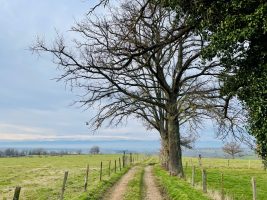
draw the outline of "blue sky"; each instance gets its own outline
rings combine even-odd
[[[159,135],[155,132],[145,130],[140,122],[133,120],[125,126],[114,128],[103,128],[94,134],[85,126],[85,122],[92,118],[93,109],[85,110],[76,106],[70,106],[77,97],[75,93],[66,88],[63,82],[56,82],[53,78],[57,77],[60,73],[52,62],[50,56],[38,56],[33,54],[28,49],[35,40],[36,36],[44,37],[47,41],[51,41],[56,35],[56,31],[63,33],[69,30],[76,20],[78,21],[85,15],[89,8],[97,2],[96,0],[55,0],[0,0],[0,25],[1,29],[0,38],[0,92],[1,96],[0,101],[0,141],[11,141],[59,140],[159,140]],[[214,138],[212,126],[208,123],[206,129],[200,132],[201,137],[195,146],[220,146],[220,142]]]

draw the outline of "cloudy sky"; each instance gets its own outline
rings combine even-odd
[[[127,125],[114,129],[104,127],[94,134],[86,127],[85,122],[92,117],[93,109],[85,110],[76,106],[71,106],[72,102],[77,98],[75,93],[66,88],[63,82],[56,82],[53,78],[57,77],[60,73],[52,62],[50,56],[43,56],[39,57],[28,50],[35,40],[37,36],[44,37],[47,41],[51,41],[56,35],[56,31],[63,33],[67,32],[73,24],[83,18],[86,13],[98,0],[5,0],[0,0],[0,96],[0,141],[57,140],[112,140],[127,139],[131,140],[135,139],[140,140],[159,140],[158,133],[146,131],[138,121],[131,120]],[[197,144],[201,146],[201,142],[212,146],[221,144],[213,136],[213,128],[209,126],[199,134],[205,133]]]

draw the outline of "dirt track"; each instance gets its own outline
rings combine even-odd
[[[158,187],[157,186],[155,182],[155,179],[152,173],[152,166],[148,166],[145,168],[144,181],[146,187],[146,191],[145,200],[162,200],[164,199],[160,192]]]
[[[128,171],[112,188],[108,190],[108,191],[103,198],[103,200],[123,200],[124,195],[127,191],[127,186],[129,182],[130,181],[134,178],[135,174],[137,171],[138,167],[134,167]],[[144,183],[146,190],[145,189],[144,199],[147,200],[165,200],[160,192],[160,191],[155,182],[155,179],[152,173],[152,166],[147,166],[146,168],[145,166],[144,179]]]
[[[107,192],[103,199],[104,200],[122,200],[124,195],[126,191],[128,182],[133,178],[134,178],[135,172],[136,174],[137,167],[134,167],[128,171],[111,189]]]

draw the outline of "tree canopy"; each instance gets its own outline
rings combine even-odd
[[[83,89],[84,94],[80,102],[84,105],[98,107],[98,112],[92,123],[98,127],[102,126],[103,122],[109,120],[110,124],[117,124],[131,116],[140,118],[159,131],[161,138],[167,143],[166,147],[169,153],[168,166],[171,174],[183,176],[181,146],[185,128],[193,129],[201,125],[204,119],[212,119],[223,127],[227,127],[228,123],[235,123],[235,118],[238,113],[227,96],[220,94],[220,89],[222,82],[220,78],[224,69],[216,58],[204,61],[201,57],[201,51],[208,45],[203,39],[204,35],[191,24],[190,15],[181,11],[177,12],[151,0],[138,0],[130,1],[126,0],[118,7],[108,9],[109,13],[105,16],[99,16],[93,17],[89,15],[82,21],[75,24],[71,30],[78,35],[71,43],[66,42],[64,38],[59,36],[52,45],[48,45],[42,40],[38,40],[33,50],[39,52],[47,52],[54,55],[54,60],[59,66],[63,73],[59,80],[65,80],[73,86]]]
[[[217,56],[225,67],[225,72],[221,78],[224,82],[221,93],[232,97],[237,96],[242,102],[244,108],[248,111],[247,122],[247,129],[250,134],[256,138],[257,147],[256,148],[260,156],[266,161],[265,163],[267,166],[267,74],[267,2],[264,0],[215,0],[211,1],[201,0],[188,1],[180,0],[166,0],[165,5],[170,7],[175,10],[182,9],[189,14],[191,18],[191,22],[197,30],[202,31],[206,37],[204,38],[209,42],[209,46],[201,53],[207,58],[212,58]]]

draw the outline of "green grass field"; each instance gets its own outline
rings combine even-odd
[[[68,170],[69,174],[64,199],[95,200],[99,199],[107,189],[113,185],[129,168],[125,168],[119,171],[119,159],[122,155],[75,155],[71,156],[55,156],[7,158],[0,158],[0,199],[12,199],[15,187],[20,185],[22,188],[20,198],[22,200],[41,200],[58,199],[60,195],[63,180],[64,172]],[[206,158],[202,159],[202,167],[199,167],[198,159],[194,158],[184,158],[183,162],[186,174],[187,181],[181,180],[176,177],[170,177],[168,173],[156,166],[154,172],[158,179],[160,185],[164,186],[164,190],[171,199],[183,198],[192,200],[209,199],[209,197],[202,194],[201,189],[201,168],[205,168],[207,172],[208,190],[220,192],[221,188],[221,173],[224,173],[224,188],[226,195],[232,199],[239,200],[252,200],[252,195],[251,178],[255,176],[257,188],[257,200],[267,200],[267,174],[262,167],[261,161],[257,160],[248,160],[230,159],[228,164],[228,159],[220,159]],[[124,197],[127,199],[136,198],[140,200],[141,196],[140,190],[143,171],[140,169],[133,180],[129,183],[130,193]],[[194,188],[188,183],[191,179],[192,165],[196,166],[196,187]],[[84,193],[84,181],[87,163],[90,167],[88,186],[88,191]],[[100,162],[103,161],[103,179],[100,183],[99,179]],[[158,159],[154,157],[144,162],[143,166],[151,162],[153,163]],[[117,173],[114,172],[114,164],[115,158],[117,161]],[[110,159],[111,161],[111,176],[109,176],[108,169]]]
[[[8,158],[0,158],[0,198],[12,199],[15,187],[20,186],[22,187],[20,199],[34,200],[41,199],[39,200],[57,199],[60,195],[63,180],[64,172],[67,171],[69,172],[65,194],[65,199],[86,199],[89,195],[94,193],[93,197],[89,199],[97,199],[97,193],[101,193],[121,176],[126,170],[126,168],[120,172],[118,159],[123,155],[75,155],[71,156],[64,156],[30,157]],[[84,182],[87,164],[90,165],[88,188],[88,192],[84,193]],[[103,180],[100,184],[99,178],[100,164],[101,160],[103,163]],[[111,176],[108,175],[108,170],[109,160],[111,160]],[[114,164],[115,158],[117,161],[117,174],[114,173]]]
[[[267,200],[267,172],[263,170],[261,160],[250,160],[230,159],[228,167],[228,159],[219,159],[203,158],[202,161],[202,167],[206,169],[207,173],[207,177],[208,189],[211,190],[221,191],[221,175],[223,172],[224,178],[224,188],[226,195],[235,200],[252,200],[252,193],[251,178],[255,177],[256,181],[257,193],[257,200]],[[196,175],[195,179],[197,184],[201,187],[201,169],[199,166],[198,159],[195,158],[186,158],[183,161],[185,168],[186,176],[188,180],[191,180],[192,172],[192,163],[196,168]],[[191,159],[193,160],[191,165]]]

